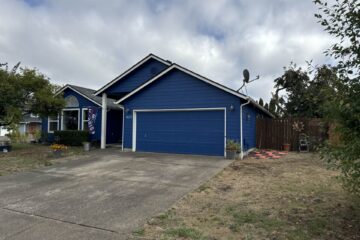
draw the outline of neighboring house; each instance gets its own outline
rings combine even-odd
[[[26,114],[21,121],[17,126],[18,126],[19,133],[22,135],[27,135],[29,141],[35,140],[35,134],[40,131],[41,131],[42,121],[42,120],[39,116],[32,114]],[[9,133],[10,133],[10,131],[4,127],[0,127],[0,136],[4,136]]]
[[[28,114],[24,116],[22,120],[19,124],[18,127],[20,134],[24,135],[26,134],[30,135],[34,135],[39,131],[41,131],[41,125],[42,121],[40,117],[37,115],[32,114]]]
[[[256,117],[272,117],[271,113],[259,105],[251,98],[204,77],[181,66],[162,59],[152,54],[146,57],[97,91],[71,85],[67,85],[60,90],[64,95],[67,105],[57,117],[43,120],[42,130],[49,133],[49,137],[51,141],[53,131],[70,129],[74,130],[87,129],[88,109],[98,113],[94,124],[95,130],[91,135],[91,141],[101,141],[102,149],[109,143],[121,143],[124,149],[135,151],[209,155],[225,156],[226,140],[230,139],[242,142],[244,151],[255,147],[256,128]]]

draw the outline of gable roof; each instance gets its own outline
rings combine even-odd
[[[77,93],[88,100],[101,107],[102,105],[102,97],[96,96],[94,95],[95,91],[95,90],[78,86],[68,84],[61,88],[56,94],[57,95],[67,89],[71,89],[73,91]],[[107,104],[108,108],[115,109],[119,109],[122,108],[118,105],[114,103],[115,99],[107,98]]]
[[[250,97],[236,91],[207,78],[196,73],[179,65],[174,63],[169,67],[164,70],[154,77],[138,87],[128,94],[119,100],[114,103],[118,104],[122,102],[126,99],[130,97],[140,91],[144,88],[160,78],[172,70],[175,69],[179,70],[192,76],[206,83],[218,88],[222,90],[238,97],[244,100],[249,101],[253,105],[271,117],[275,116],[268,111],[268,110],[261,106],[255,101],[251,98]]]
[[[171,64],[170,62],[163,59],[151,53],[150,54],[131,67],[124,72],[108,83],[102,87],[93,94],[98,95],[110,87],[121,79],[123,78],[145,63],[146,62],[151,59],[154,59],[168,66],[172,65]]]

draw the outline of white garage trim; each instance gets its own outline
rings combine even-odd
[[[134,109],[133,112],[133,118],[132,137],[132,151],[135,152],[136,150],[136,143],[137,123],[137,112],[168,112],[187,111],[220,111],[224,111],[224,157],[226,157],[226,147],[227,133],[226,128],[227,130],[226,121],[227,123],[226,112],[226,107],[220,107],[218,108],[189,108],[169,109]]]

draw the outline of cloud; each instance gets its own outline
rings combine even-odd
[[[283,67],[294,61],[300,65],[312,59],[317,63],[330,61],[324,57],[323,52],[331,43],[331,39],[323,30],[312,15],[317,11],[311,1],[283,0],[228,1],[224,0],[202,1],[167,1],[163,0],[141,1],[127,1],[109,0],[105,2],[93,0],[62,1],[52,0],[20,0],[12,1],[0,0],[0,62],[8,62],[14,64],[18,61],[29,67],[35,67],[46,74],[55,82],[59,84],[70,83],[97,89],[111,80],[150,52],[182,65],[212,79],[235,89],[241,85],[243,68],[248,68],[253,76],[260,74],[260,80],[251,84],[248,88],[248,93],[256,99],[260,97],[268,99],[272,90],[273,80],[282,73]]]

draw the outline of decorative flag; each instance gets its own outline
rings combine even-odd
[[[96,107],[90,106],[92,107],[88,107],[88,125],[90,134],[95,134],[95,123],[97,116],[98,108]]]

